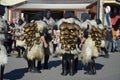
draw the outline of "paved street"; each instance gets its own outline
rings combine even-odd
[[[78,73],[77,73],[73,76],[68,76],[70,75],[64,76],[62,76],[60,75],[61,71],[61,60],[57,58],[54,58],[51,56],[49,64],[50,70],[42,70],[41,69],[42,73],[31,73],[27,72],[27,65],[26,61],[22,58],[16,58],[16,55],[13,55],[9,57],[9,59],[8,63],[5,68],[4,79],[5,80],[120,80],[120,53],[112,53],[114,54],[110,54],[110,58],[106,58],[102,57],[102,56],[96,59],[96,63],[97,73],[96,75],[86,75],[84,74],[84,70],[82,70],[82,64],[80,58],[79,61],[79,66],[78,66],[79,68]]]

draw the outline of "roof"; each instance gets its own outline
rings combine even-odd
[[[27,3],[17,7],[17,9],[75,9],[86,8],[86,6],[87,6],[91,3],[97,0],[27,0]]]
[[[94,2],[87,6],[87,8],[91,8],[93,5],[97,5],[97,1]]]
[[[104,6],[111,4],[112,5],[116,6],[120,6],[120,2],[119,2],[116,0],[108,0],[110,1],[106,0],[104,2]]]
[[[29,3],[33,3],[42,4],[76,4],[87,3],[91,3],[97,0],[28,0]]]
[[[86,8],[86,6],[90,5],[88,4],[25,4],[16,8],[21,9],[21,8],[24,9],[29,9],[27,8],[32,9],[73,9]]]
[[[0,0],[0,4],[4,5],[5,6],[13,6],[20,3],[28,1],[26,0]]]

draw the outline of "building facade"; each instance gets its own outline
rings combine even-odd
[[[120,5],[119,0],[0,0],[0,4],[2,4],[8,7],[6,7],[6,12],[5,17],[7,20],[11,20],[13,18],[17,18],[17,19],[21,17],[25,17],[28,22],[33,19],[34,16],[36,12],[43,11],[46,9],[50,9],[52,12],[52,17],[57,20],[58,19],[59,19],[63,16],[66,11],[70,11],[74,13],[80,20],[81,16],[81,13],[86,12],[90,13],[92,15],[90,16],[96,15],[95,18],[100,18],[103,22],[104,20],[104,9],[107,5],[111,6],[111,10],[112,12],[115,8],[119,13],[119,7]]]
[[[23,4],[27,2],[27,0],[0,0],[0,4],[4,5],[5,7],[6,5],[6,12],[4,16],[4,17],[6,20],[10,20],[14,15],[19,15],[14,12],[14,8]]]
[[[81,16],[81,13],[86,12],[88,12],[88,9],[85,7],[87,6],[96,1],[97,0],[25,0],[21,2],[17,2],[17,1],[21,1],[19,0],[11,0],[13,1],[10,0],[6,0],[6,1],[11,1],[12,2],[6,2],[10,4],[12,4],[10,3],[16,1],[17,3],[16,4],[8,5],[7,3],[6,7],[7,5],[7,19],[11,20],[13,18],[17,18],[17,19],[21,17],[25,17],[25,18],[27,21],[28,22],[33,19],[34,16],[36,12],[43,11],[46,9],[50,9],[52,12],[52,17],[57,20],[58,19],[62,18],[64,14],[66,11],[70,11],[74,13],[80,20]],[[5,0],[3,0],[4,2]]]
[[[118,0],[97,0],[97,1],[93,3],[88,6],[87,7],[87,8],[90,12],[91,13],[97,14],[95,15],[99,17],[96,18],[98,18],[103,22],[104,22],[104,18],[105,8],[106,6],[110,6],[111,10],[110,12],[111,16],[116,10],[116,15],[120,14],[120,7],[119,9],[120,5],[120,1]]]

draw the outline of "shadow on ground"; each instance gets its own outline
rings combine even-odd
[[[27,68],[23,68],[19,69],[16,69],[10,72],[4,74],[4,79],[7,80],[14,80],[21,79],[27,71]]]
[[[62,61],[61,60],[58,60],[54,61],[50,61],[49,64],[49,68],[55,67],[56,68],[61,65],[62,65]],[[87,67],[85,64],[84,66],[81,60],[78,60],[78,67],[77,65],[78,69],[78,70],[82,70],[85,69],[86,71]],[[104,65],[103,65],[99,63],[95,63],[95,66],[96,70],[101,70]]]
[[[61,60],[56,60],[54,61],[50,61],[48,65],[49,65],[49,68],[55,67],[55,68],[61,65],[61,63],[62,65]]]
[[[99,63],[95,63],[95,66],[96,70],[100,70],[105,66]],[[84,69],[84,70],[88,70],[88,66],[87,65],[83,65]]]

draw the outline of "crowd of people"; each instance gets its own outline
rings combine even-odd
[[[1,68],[0,75],[0,80],[3,80],[3,76],[4,72],[5,64],[7,64],[7,55],[10,56],[12,51],[17,51],[18,53],[17,57],[24,57],[26,60],[28,64],[28,72],[39,73],[41,73],[40,69],[49,69],[49,64],[48,66],[50,54],[54,54],[53,53],[57,56],[61,56],[62,58],[62,71],[61,75],[65,76],[69,73],[72,77],[77,71],[79,54],[80,54],[82,62],[86,65],[88,66],[88,71],[84,73],[92,75],[96,74],[95,63],[95,58],[99,57],[102,49],[105,53],[105,57],[109,58],[109,55],[111,52],[120,51],[120,27],[118,27],[116,31],[113,27],[105,27],[99,19],[91,19],[91,17],[86,13],[85,13],[80,17],[83,19],[79,20],[72,12],[67,12],[65,13],[63,18],[62,18],[56,22],[55,21],[51,16],[51,14],[50,10],[46,10],[43,12],[37,12],[35,18],[30,23],[26,23],[24,19],[25,18],[21,18],[17,21],[14,17],[11,21],[6,21],[1,17],[5,14],[4,6],[0,5],[0,56],[0,64]],[[98,38],[98,34],[97,37],[94,32],[95,30],[99,33],[103,36],[103,29],[105,32],[105,34],[103,39],[94,40],[94,37]],[[42,67],[41,62],[43,58],[44,60],[44,64]],[[102,46],[100,45],[103,44]]]

